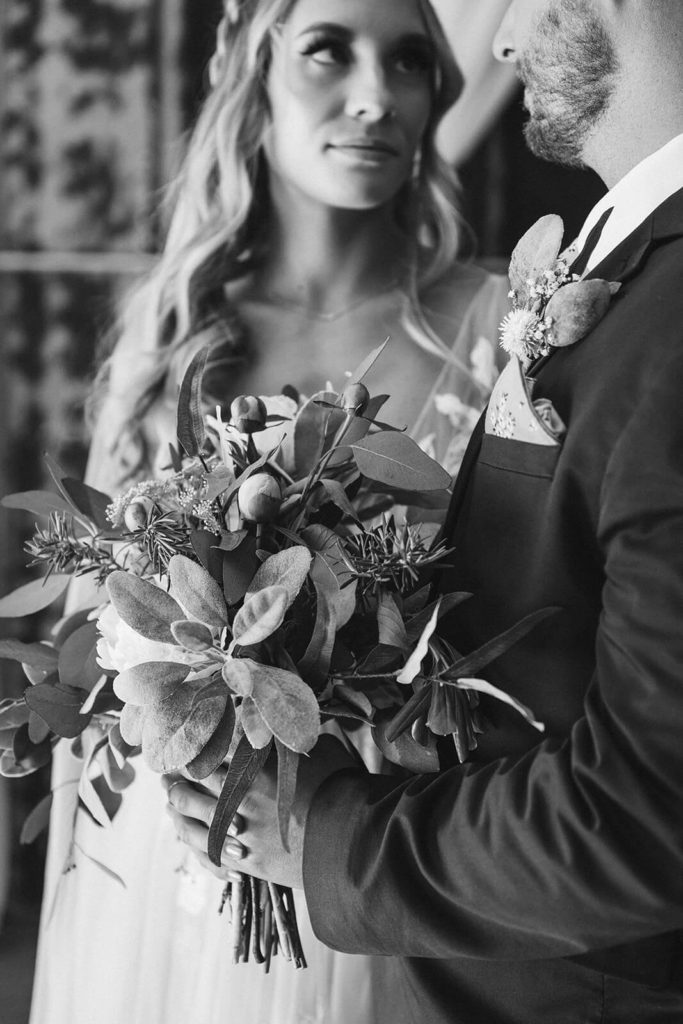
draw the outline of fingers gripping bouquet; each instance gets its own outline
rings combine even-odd
[[[208,350],[194,358],[183,381],[178,406],[178,448],[172,448],[168,477],[139,483],[113,499],[61,474],[50,464],[58,492],[29,492],[4,499],[5,507],[26,509],[48,521],[37,529],[26,548],[46,575],[0,600],[0,616],[27,616],[60,597],[72,576],[92,575],[100,586],[101,604],[63,618],[51,643],[0,642],[0,656],[22,662],[28,682],[23,697],[0,704],[0,772],[9,776],[26,774],[47,763],[57,738],[68,738],[83,761],[79,801],[100,826],[108,825],[134,775],[134,759],[140,754],[155,772],[184,773],[199,784],[227,761],[227,774],[209,834],[209,856],[216,865],[233,816],[267,758],[277,757],[279,824],[285,846],[300,760],[315,746],[323,722],[334,717],[345,730],[366,723],[385,757],[416,772],[438,771],[437,736],[452,736],[461,761],[475,748],[480,730],[479,691],[505,700],[532,722],[531,712],[475,675],[550,612],[541,610],[465,658],[435,632],[440,616],[471,595],[456,592],[432,601],[427,576],[448,553],[429,524],[401,523],[389,512],[398,503],[433,509],[448,505],[450,477],[402,431],[377,420],[387,396],[371,397],[362,381],[384,346],[369,356],[341,394],[329,389],[306,400],[289,387],[275,399],[240,397],[232,403],[229,418],[204,416],[200,397]],[[268,960],[279,949],[299,966],[305,965],[290,891],[246,879],[226,892],[233,914],[234,959]],[[48,797],[26,822],[25,839],[31,839],[48,819]]]

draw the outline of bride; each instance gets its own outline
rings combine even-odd
[[[335,385],[387,336],[391,341],[368,386],[392,394],[385,418],[410,429],[453,473],[475,418],[496,376],[496,328],[506,308],[507,283],[457,259],[460,235],[454,179],[434,146],[438,121],[460,93],[461,76],[429,0],[226,0],[211,71],[211,91],[195,129],[182,173],[174,191],[168,240],[158,265],[125,306],[119,339],[101,377],[88,479],[109,493],[134,478],[163,470],[174,431],[174,410],[181,373],[198,348],[215,341],[207,386],[207,404],[243,393],[276,394],[288,382],[309,394],[331,380]],[[55,755],[53,815],[31,1024],[229,1024],[372,1024],[372,960],[333,953],[316,941],[301,907],[301,931],[310,968],[299,972],[277,957],[267,977],[257,965],[230,966],[229,922],[217,913],[223,884],[190,860],[175,835],[160,780],[141,764],[110,829],[98,828],[77,803],[78,764],[63,745]],[[98,598],[80,593],[71,598],[93,606]]]

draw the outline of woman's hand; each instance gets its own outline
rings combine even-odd
[[[289,850],[285,850],[280,836],[277,812],[277,759],[272,755],[244,799],[230,826],[224,846],[221,867],[212,864],[207,855],[208,832],[228,767],[222,768],[198,785],[181,776],[165,776],[163,782],[167,792],[170,814],[179,838],[190,847],[202,865],[224,881],[240,871],[289,887],[303,888],[302,866],[305,824],[313,797],[321,784],[328,776],[342,769],[358,766],[358,761],[339,740],[332,736],[322,735],[310,756],[300,757],[295,799],[289,826]]]

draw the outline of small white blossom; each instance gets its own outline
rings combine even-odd
[[[502,348],[511,355],[515,355],[521,359],[526,359],[529,355],[539,329],[543,326],[539,316],[528,310],[518,309],[510,312],[504,319],[500,328]]]

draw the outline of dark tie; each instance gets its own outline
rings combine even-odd
[[[570,268],[571,273],[580,276],[585,272],[589,260],[598,243],[605,225],[613,212],[613,208],[610,208],[605,211],[589,234],[582,250],[572,264]]]

